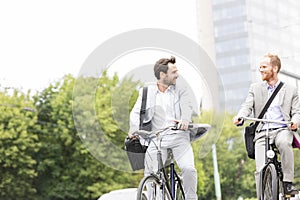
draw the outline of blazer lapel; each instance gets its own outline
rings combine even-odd
[[[282,106],[284,102],[284,96],[286,95],[284,95],[286,91],[285,83],[280,90],[277,95],[279,96],[279,105]]]
[[[268,96],[267,85],[265,82],[262,84],[261,91],[261,95],[262,99],[261,97],[262,103],[261,101],[262,105],[263,106],[264,106],[268,100]]]

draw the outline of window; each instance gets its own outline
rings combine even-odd
[[[236,39],[224,41],[216,43],[215,47],[216,49],[216,53],[221,53],[229,51],[244,49],[249,47],[248,40],[247,38],[236,38]]]
[[[244,70],[246,71],[232,71],[228,73],[224,74],[221,75],[222,79],[224,85],[237,84],[243,82],[250,81],[251,79],[250,74],[248,70]],[[233,93],[230,95],[239,95]]]
[[[238,55],[222,57],[217,58],[217,67],[220,68],[225,68],[227,67],[240,65],[249,64],[249,56],[244,54],[242,55]]]
[[[230,7],[225,7],[225,6],[220,9],[216,9],[213,13],[214,22],[215,21],[227,19],[235,18],[243,16],[247,15],[246,14],[246,12],[245,5],[241,4],[237,4],[237,5]]]
[[[244,21],[240,22],[234,23],[226,23],[215,26],[215,36],[218,37],[227,35],[237,33],[244,32],[248,31],[247,30],[246,22]]]

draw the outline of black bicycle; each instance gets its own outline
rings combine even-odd
[[[253,118],[247,117],[243,117],[243,119],[253,121],[257,121],[266,123],[267,127],[265,134],[265,156],[266,156],[265,160],[265,164],[260,174],[260,190],[259,192],[261,200],[288,200],[295,195],[288,195],[284,193],[283,180],[283,175],[282,170],[281,163],[279,159],[279,152],[277,148],[274,143],[270,144],[269,131],[269,123],[283,124],[287,125],[291,124],[291,122],[263,119]]]
[[[178,130],[177,126],[172,126],[159,130],[150,132],[141,130],[133,133],[151,141],[156,138],[157,143],[156,145],[157,151],[158,167],[158,171],[149,175],[144,177],[140,182],[137,191],[137,200],[184,200],[185,196],[182,184],[182,180],[180,174],[177,173],[171,149],[167,149],[168,156],[164,164],[162,158],[161,145],[161,141],[163,136],[164,135],[160,134],[169,129]],[[205,134],[209,129],[211,125],[205,124],[192,124],[188,126],[193,138],[192,141],[199,138]]]

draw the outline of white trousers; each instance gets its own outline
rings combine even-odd
[[[189,133],[184,131],[183,133],[163,135],[161,145],[163,163],[166,159],[167,153],[167,149],[171,149],[173,153],[174,159],[176,162],[182,173],[183,185],[186,200],[198,200],[197,193],[197,172],[195,168],[194,161],[194,156],[192,147],[190,142]],[[145,158],[145,169],[144,173],[146,177],[148,175],[152,172],[156,172],[158,168],[157,153],[156,142],[155,138],[150,144],[147,150]]]

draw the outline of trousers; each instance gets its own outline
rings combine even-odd
[[[163,163],[167,157],[167,149],[171,149],[173,154],[174,159],[176,162],[182,173],[183,186],[186,200],[198,200],[197,193],[197,172],[195,168],[194,161],[194,155],[190,141],[189,132],[184,132],[180,133],[170,134],[163,135],[161,142],[161,147]],[[155,172],[158,170],[157,151],[156,145],[158,145],[155,138],[149,145],[145,157],[145,166],[144,175],[146,176],[151,174],[151,172]]]
[[[286,128],[282,129],[279,129],[272,131],[269,132],[270,139],[270,143],[274,143],[274,142],[280,153],[281,162],[283,175],[283,181],[290,182],[292,182],[294,178],[294,157],[293,150],[292,146],[293,136],[292,132]],[[259,198],[258,190],[259,192],[259,181],[260,173],[263,168],[265,164],[265,137],[261,137],[256,140],[255,145],[255,153],[256,169],[255,173],[256,187],[257,195]]]

